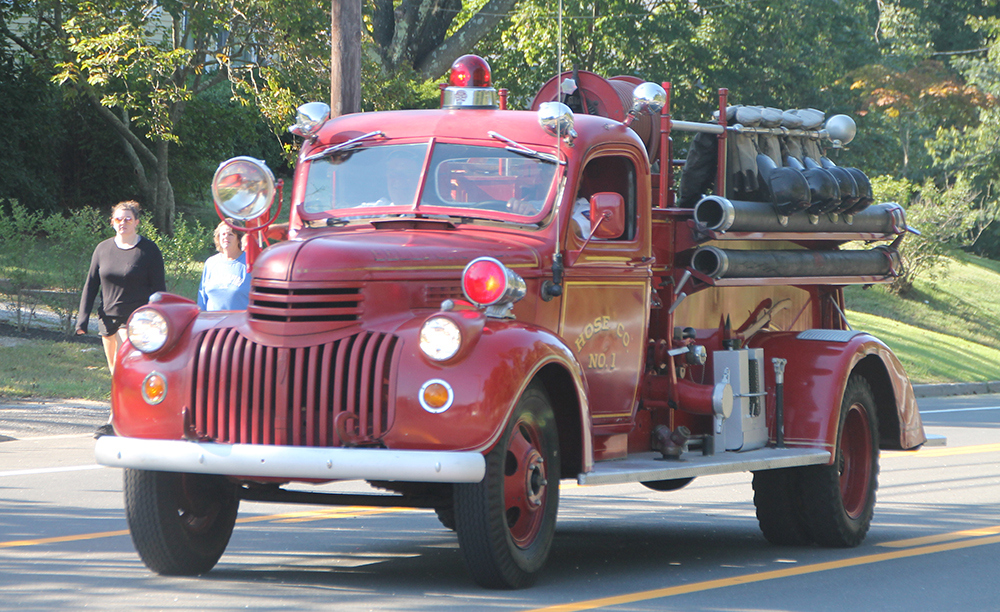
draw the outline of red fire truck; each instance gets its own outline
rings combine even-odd
[[[910,382],[896,357],[880,340],[847,325],[842,286],[888,282],[899,272],[898,243],[908,230],[900,206],[875,203],[863,172],[838,166],[826,155],[854,138],[854,121],[808,109],[793,111],[729,106],[723,89],[716,118],[706,122],[676,121],[669,114],[669,86],[578,71],[558,76],[540,90],[530,110],[507,110],[504,92],[492,89],[486,61],[467,55],[455,63],[439,109],[351,114],[331,119],[326,104],[305,104],[291,130],[304,138],[295,171],[287,233],[253,257],[250,307],[240,312],[200,312],[191,300],[160,293],[131,317],[112,385],[115,436],[100,437],[95,454],[102,465],[123,467],[126,515],[135,546],[147,567],[160,574],[196,574],[210,571],[227,547],[241,500],[428,508],[455,532],[472,578],[484,587],[519,588],[530,584],[542,570],[553,543],[561,478],[589,485],[637,482],[658,491],[678,490],[697,477],[750,470],[758,520],[766,540],[780,544],[859,545],[869,528],[875,501],[880,449],[916,449],[926,441]],[[265,164],[245,156],[222,163],[212,187],[219,213],[261,237],[277,186]],[[317,491],[314,485],[349,479],[366,480],[385,494],[357,495]],[[686,162],[672,159],[676,131],[695,132]]]

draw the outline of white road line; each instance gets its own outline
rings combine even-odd
[[[974,411],[981,411],[1000,410],[1000,406],[995,406],[993,407],[984,407],[962,408],[951,409],[933,410],[926,411],[922,410],[920,412],[921,415],[928,414],[959,412]]]
[[[78,471],[98,469],[104,469],[105,466],[94,464],[90,465],[75,466],[52,468],[43,468],[23,470],[8,471],[0,472],[0,477],[31,475]]]

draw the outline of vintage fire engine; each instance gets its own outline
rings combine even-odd
[[[896,246],[908,230],[899,205],[873,203],[870,182],[859,170],[839,167],[825,155],[853,139],[854,121],[808,109],[792,111],[729,105],[722,89],[717,117],[705,123],[672,120],[668,86],[578,71],[558,76],[541,88],[530,111],[506,110],[505,92],[491,88],[489,66],[477,56],[457,60],[439,109],[353,114],[331,119],[326,104],[304,104],[291,130],[304,138],[295,171],[287,235],[254,256],[250,307],[244,312],[200,312],[189,299],[160,293],[131,317],[112,387],[115,435],[99,438],[95,454],[102,465],[123,467],[126,514],[134,543],[145,565],[160,574],[196,574],[211,570],[227,547],[241,500],[433,508],[444,525],[454,530],[473,580],[486,587],[522,588],[538,577],[553,544],[561,478],[589,485],[636,482],[658,491],[677,490],[700,476],[750,470],[758,520],[766,540],[780,544],[859,545],[871,526],[881,449],[916,449],[926,441],[910,382],[890,348],[872,336],[848,327],[842,286],[890,281],[900,268]],[[277,188],[268,167],[248,157],[222,163],[212,185],[220,215],[242,221],[259,237]],[[313,485],[348,479],[367,480],[385,494],[353,495],[317,491]],[[672,131],[695,132],[687,162],[672,160]]]

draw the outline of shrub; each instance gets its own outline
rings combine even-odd
[[[40,294],[41,301],[59,316],[62,329],[67,335],[73,335],[80,298],[80,292],[88,270],[93,252],[98,243],[111,236],[112,232],[105,216],[95,208],[85,208],[71,212],[68,216],[53,214],[43,219],[40,225],[48,236],[47,260],[58,265],[48,265],[48,280],[46,285],[49,290]]]
[[[171,237],[163,234],[151,224],[145,224],[140,228],[140,233],[155,242],[163,255],[166,275],[166,291],[195,300],[200,282],[203,261],[215,250],[211,230],[205,228],[198,220],[190,221],[180,212],[174,222],[174,233]]]
[[[29,265],[34,261],[37,250],[37,234],[42,217],[40,212],[31,212],[17,201],[9,201],[9,213],[0,206],[0,266],[5,272],[6,278],[0,285],[0,290],[8,297],[7,307],[14,311],[14,323],[19,331],[24,331],[30,324],[38,304],[36,297],[38,293],[31,291],[38,288],[35,278],[29,272]]]
[[[900,295],[906,295],[912,288],[916,277],[935,278],[945,257],[956,249],[969,246],[992,221],[992,215],[977,206],[977,196],[966,181],[961,180],[943,189],[938,189],[929,178],[918,190],[908,181],[879,177],[872,182],[877,200],[894,200],[906,206],[907,224],[921,232],[921,235],[909,235],[901,242],[899,250],[904,262],[904,272],[890,285],[890,290]]]
[[[59,318],[62,330],[69,336],[73,333],[82,289],[95,246],[113,234],[105,213],[94,208],[83,208],[64,215],[32,212],[14,200],[5,208],[0,205],[0,294],[5,295],[6,307],[14,313],[13,323],[22,332],[31,325],[39,305],[44,305],[53,310]],[[164,257],[167,291],[193,299],[197,296],[203,260],[215,250],[210,233],[202,224],[178,215],[173,236],[165,236],[150,223],[140,225],[140,234],[156,243]]]

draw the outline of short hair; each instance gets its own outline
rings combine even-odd
[[[223,252],[219,237],[223,229],[228,227],[232,229],[235,222],[232,218],[227,218],[217,225],[213,232],[213,238],[215,246],[218,252]],[[232,231],[236,234],[235,230]]]
[[[141,206],[137,201],[131,200],[123,201],[117,203],[112,209],[111,214],[112,218],[116,212],[123,210],[127,210],[132,213],[133,217],[137,220],[139,219],[141,212]]]

